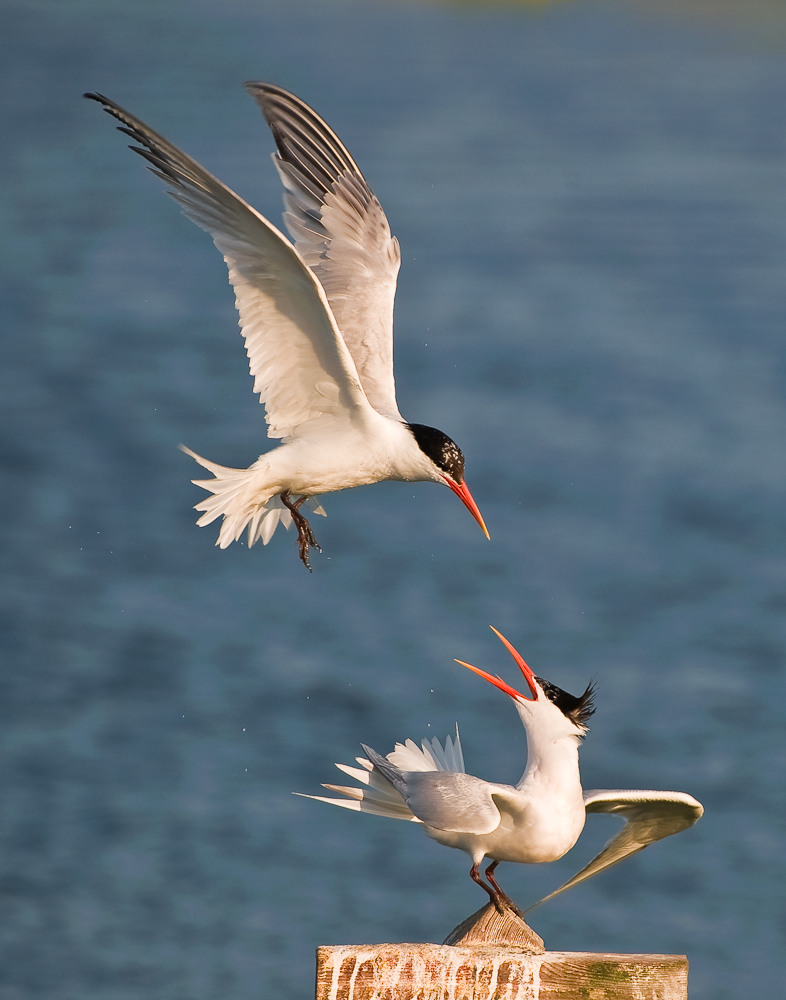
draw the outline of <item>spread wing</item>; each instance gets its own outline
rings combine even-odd
[[[169,191],[190,219],[209,232],[228,265],[256,392],[265,405],[269,437],[289,439],[310,431],[326,421],[346,420],[369,406],[359,380],[356,367],[337,327],[323,289],[294,246],[260,214],[185,154],[109,99],[97,94],[87,94],[122,124],[119,129],[141,145],[130,147],[151,163],[153,172],[168,185]]]
[[[309,106],[285,90],[266,83],[252,82],[245,85],[258,102],[275,137],[278,152],[273,158],[284,186],[284,222],[300,253],[321,282],[345,343],[353,358],[369,402],[380,414],[401,420],[396,402],[393,369],[393,307],[401,255],[383,210],[348,151],[327,124]]]
[[[688,828],[698,821],[704,811],[702,805],[694,798],[686,793],[678,792],[643,790],[594,790],[583,793],[587,813],[611,813],[620,815],[626,822],[620,831],[589,864],[558,889],[528,909],[537,906],[659,840]]]

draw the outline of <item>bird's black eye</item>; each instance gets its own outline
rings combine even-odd
[[[550,682],[536,676],[537,681],[550,701],[556,705],[571,722],[580,727],[586,729],[590,718],[595,710],[594,700],[595,690],[594,685],[590,683],[582,695],[578,697],[572,695]]]
[[[452,439],[437,429],[424,425],[410,423],[408,426],[422,452],[433,461],[436,466],[450,476],[460,486],[464,480],[464,456],[461,450]]]

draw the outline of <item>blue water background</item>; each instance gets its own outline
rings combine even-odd
[[[786,460],[786,62],[778,36],[594,0],[532,11],[342,0],[6,1],[2,45],[3,274],[0,444],[3,464],[0,828],[2,1000],[308,999],[317,944],[438,940],[484,900],[467,876],[468,858],[428,841],[417,828],[325,807],[290,795],[336,779],[333,761],[351,761],[361,740],[386,753],[397,739],[447,734],[460,722],[468,770],[493,780],[517,781],[525,758],[524,735],[511,704],[452,660],[463,657],[515,682],[516,669],[487,626],[503,629],[540,674],[575,692],[596,677],[599,707],[581,756],[585,786],[686,789],[707,806],[702,822],[532,914],[532,923],[552,950],[688,953],[692,1000],[780,999],[783,969]],[[216,527],[195,528],[196,468],[178,442],[224,464],[245,466],[267,447],[222,262],[207,236],[181,216],[84,90],[103,91],[179,144],[277,223],[281,205],[269,131],[240,85],[247,79],[275,80],[310,101],[346,141],[385,207],[404,252],[395,325],[399,401],[406,418],[442,427],[466,450],[468,482],[489,524],[490,543],[447,489],[390,483],[327,497],[312,577],[299,564],[292,535],[277,534],[270,547],[215,549]],[[583,866],[616,825],[595,817],[574,852],[552,866],[502,866],[502,884],[524,906]]]

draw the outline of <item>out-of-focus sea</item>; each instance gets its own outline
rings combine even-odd
[[[0,37],[3,105],[2,490],[2,654],[0,813],[2,1000],[233,1000],[309,998],[317,944],[438,940],[485,900],[468,877],[469,858],[431,843],[418,828],[329,808],[291,795],[336,779],[333,761],[350,762],[363,741],[386,753],[396,740],[461,732],[469,771],[494,780],[517,781],[525,758],[524,731],[503,695],[452,662],[459,656],[515,682],[516,669],[487,626],[501,628],[540,674],[574,692],[596,677],[599,707],[581,755],[585,786],[686,789],[707,806],[702,822],[531,914],[549,949],[688,953],[692,1000],[783,997],[786,539],[786,61],[775,7],[750,7],[775,19],[766,31],[654,5],[577,2],[542,9],[343,0],[134,0],[6,0]],[[267,446],[262,410],[253,394],[224,265],[208,237],[182,216],[83,90],[107,93],[185,149],[277,223],[281,205],[270,134],[242,81],[273,80],[310,101],[344,139],[384,205],[403,252],[395,331],[399,401],[406,418],[444,428],[466,451],[468,482],[491,528],[491,543],[447,489],[388,483],[327,497],[312,577],[298,563],[293,535],[278,533],[268,548],[215,548],[216,527],[195,528],[198,470],[177,443],[224,464],[246,466]],[[525,906],[577,871],[617,826],[594,817],[578,846],[558,864],[501,867],[502,885]]]

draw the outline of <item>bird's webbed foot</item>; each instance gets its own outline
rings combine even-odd
[[[494,872],[499,862],[494,860],[485,870],[484,874],[489,884],[487,885],[480,873],[478,863],[473,864],[470,873],[471,878],[489,895],[491,903],[493,903],[499,914],[503,914],[506,908],[511,910],[516,916],[523,918],[522,912],[500,887],[494,877]]]
[[[292,503],[290,492],[286,490],[279,496],[284,505],[290,512],[298,533],[297,541],[300,559],[308,570],[312,572],[308,556],[309,548],[313,548],[320,552],[322,551],[305,516],[300,512],[300,508],[306,499],[304,495]]]

